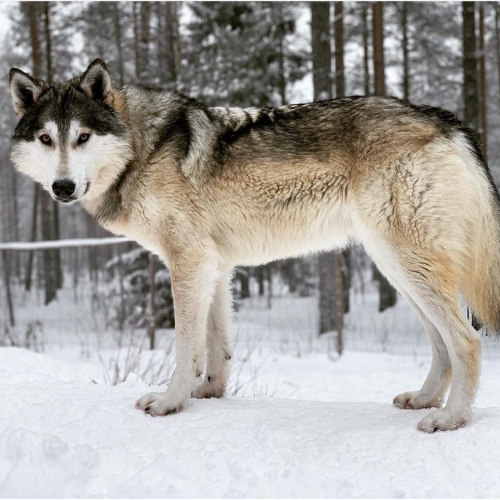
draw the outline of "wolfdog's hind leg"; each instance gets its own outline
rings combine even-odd
[[[480,337],[474,329],[467,321],[460,306],[455,289],[448,292],[444,287],[432,296],[425,290],[419,298],[415,297],[417,303],[437,327],[447,347],[452,366],[452,377],[450,394],[445,408],[433,412],[420,421],[418,428],[423,431],[428,432],[451,430],[467,425],[471,419],[471,408],[479,380],[480,369],[481,343]]]
[[[232,355],[232,340],[230,335],[231,319],[231,306],[230,273],[224,273],[217,284],[212,303],[209,312],[207,334],[207,367],[205,377],[202,383],[193,392],[192,397],[201,399],[202,398],[221,397],[224,393],[227,385],[228,371],[228,365]]]
[[[427,432],[451,430],[467,425],[471,419],[471,408],[479,378],[480,366],[481,338],[466,320],[458,300],[458,284],[453,281],[456,275],[452,258],[441,250],[421,249],[416,246],[406,247],[389,246],[384,240],[372,238],[364,241],[367,250],[381,270],[402,293],[407,292],[425,316],[437,329],[447,349],[451,364],[452,373],[450,393],[445,407],[431,413],[417,425],[420,430]],[[404,282],[404,289],[399,285]]]
[[[430,371],[422,387],[419,391],[411,391],[400,394],[394,398],[393,404],[401,408],[405,409],[440,408],[443,403],[443,398],[450,383],[451,373],[451,363],[446,346],[438,330],[407,293],[403,293],[406,299],[420,318],[429,337],[431,342],[433,356]]]
[[[468,425],[472,417],[472,405],[479,380],[481,347],[481,338],[467,321],[458,301],[457,285],[453,280],[453,265],[448,257],[436,252],[422,259],[427,265],[423,266],[406,261],[411,297],[426,316],[438,330],[448,351],[452,370],[450,393],[445,407],[432,412],[419,422],[418,429],[425,432],[430,432],[452,430]]]

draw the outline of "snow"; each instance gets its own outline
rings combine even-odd
[[[372,353],[349,352],[335,362],[325,353],[309,352],[299,356],[279,355],[264,345],[254,361],[264,363],[258,379],[261,395],[272,385],[273,396],[227,397],[217,400],[190,400],[182,413],[154,419],[133,408],[136,398],[161,387],[148,386],[131,373],[126,382],[113,386],[105,384],[101,367],[90,361],[59,359],[52,354],[39,354],[16,348],[0,348],[0,496],[6,497],[398,497],[498,497],[500,490],[498,467],[500,455],[500,360],[486,359],[472,426],[452,432],[429,435],[418,432],[415,425],[428,411],[403,411],[392,406],[391,400],[398,392],[419,387],[429,367],[430,357]]]
[[[227,396],[219,400],[190,400],[181,414],[152,418],[133,408],[136,400],[150,391],[163,391],[174,367],[173,330],[157,331],[158,350],[146,351],[143,330],[119,333],[105,328],[107,301],[92,307],[90,288],[82,281],[77,295],[69,284],[48,307],[43,306],[43,295],[21,296],[16,303],[17,335],[22,340],[29,323],[40,322],[39,339],[31,345],[44,353],[9,347],[0,348],[0,497],[468,497],[499,497],[500,487],[500,343],[484,337],[482,375],[471,427],[427,436],[415,428],[429,410],[405,411],[392,407],[392,398],[399,393],[420,388],[431,366],[430,346],[420,322],[404,300],[382,314],[377,312],[377,292],[367,281],[364,294],[352,293],[351,312],[345,316],[345,343],[347,350],[339,359],[334,352],[334,336],[317,336],[317,297],[291,297],[275,283],[271,310],[265,297],[252,297],[239,304],[233,328],[236,341]]]

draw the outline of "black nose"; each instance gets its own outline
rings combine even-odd
[[[52,190],[55,196],[62,199],[66,199],[71,197],[74,194],[76,186],[74,182],[70,180],[67,179],[63,180],[57,181],[52,184]]]

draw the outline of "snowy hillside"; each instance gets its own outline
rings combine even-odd
[[[266,365],[267,377],[281,380],[276,393],[282,397],[295,386],[294,400],[274,397],[229,397],[219,400],[190,400],[183,413],[154,419],[133,408],[136,399],[152,389],[132,378],[116,387],[102,383],[102,371],[98,366],[80,362],[64,362],[49,356],[11,347],[0,349],[0,496],[5,497],[191,497],[196,496],[221,497],[498,497],[500,490],[500,377],[498,360],[486,360],[473,425],[455,432],[427,435],[416,431],[416,425],[426,411],[401,411],[389,404],[397,392],[418,387],[429,365],[429,359],[373,353],[350,353],[335,363],[324,354],[308,354],[300,358],[285,355]]]

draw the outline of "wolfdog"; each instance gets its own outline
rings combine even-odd
[[[437,408],[420,421],[417,428],[426,432],[452,430],[468,424],[480,370],[481,339],[461,310],[459,292],[487,328],[500,330],[500,198],[473,133],[463,127],[453,114],[434,107],[412,105],[394,98],[352,97],[276,108],[250,109],[211,107],[183,95],[136,87],[114,88],[104,61],[95,60],[79,78],[50,85],[15,68],[10,71],[10,88],[19,122],[13,135],[12,160],[18,169],[42,184],[55,200],[65,203],[80,201],[85,209],[112,233],[128,236],[161,257],[170,269],[175,308],[176,368],[166,393],[149,393],[137,401],[136,407],[153,416],[179,411],[188,398],[221,397],[225,392],[232,349],[230,334],[231,310],[230,277],[235,265],[256,265],[287,257],[346,246],[351,240],[361,243],[382,272],[410,304],[423,323],[432,343],[433,361],[422,389],[395,396],[394,405],[407,409]],[[442,401],[450,385],[451,389],[444,409]]]

